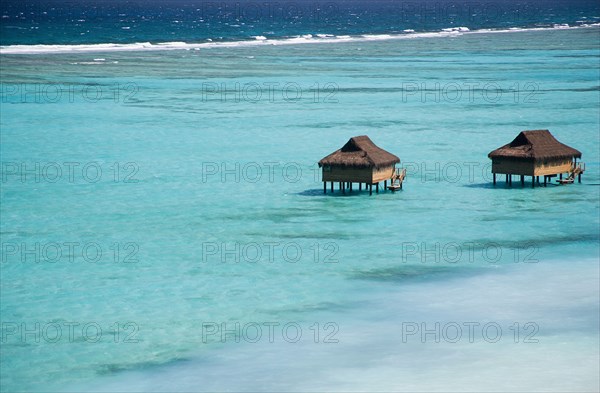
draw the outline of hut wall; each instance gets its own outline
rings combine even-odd
[[[534,165],[533,161],[518,160],[507,158],[492,158],[492,173],[503,174],[508,174],[523,175],[534,176]]]
[[[390,179],[394,173],[395,169],[394,166],[390,166],[381,168],[377,169],[374,169],[372,182],[375,183]]]
[[[392,166],[377,169],[373,168],[361,168],[342,166],[331,166],[323,165],[322,180],[327,182],[331,181],[336,182],[351,182],[374,183],[381,181],[390,179],[394,171],[394,167]]]
[[[323,166],[322,179],[323,181],[344,182],[361,182],[366,183],[371,181],[372,176],[372,172],[371,168],[359,168],[343,166],[328,166]]]
[[[569,159],[557,159],[553,160],[548,160],[540,161],[536,162],[534,175],[536,176],[551,175],[555,174],[566,173],[570,171],[572,161]]]
[[[531,161],[513,160],[505,158],[494,158],[492,161],[492,173],[503,174],[525,175],[530,176],[539,176],[566,173],[570,171],[572,163],[571,159],[566,159],[562,158],[558,159],[551,159],[535,162]]]

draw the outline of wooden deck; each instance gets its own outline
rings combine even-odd
[[[387,188],[392,191],[394,192],[398,190],[401,190],[403,186],[403,182],[406,176],[406,170],[405,168],[401,170],[397,169],[399,170],[393,175],[391,179],[391,183]]]
[[[558,178],[557,183],[562,185],[575,183],[574,182],[576,177],[578,177],[578,181],[581,182],[581,175],[584,173],[585,169],[585,162],[582,166],[582,163],[578,163],[577,165],[573,165],[570,172],[569,173],[568,177],[565,179],[559,179]]]

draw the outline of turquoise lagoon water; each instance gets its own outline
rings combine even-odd
[[[597,391],[599,387],[599,142],[598,27],[336,43],[204,48],[193,50],[2,55],[2,273],[1,282],[2,346],[1,391]],[[581,150],[587,168],[581,184],[542,187],[491,185],[487,153],[527,129],[549,129],[561,141]],[[400,157],[409,174],[403,192],[368,195],[366,191],[323,195],[316,162],[354,136],[364,134]],[[222,324],[229,328],[249,326],[243,339],[211,332]],[[280,329],[288,322],[303,329],[296,343],[293,328],[284,339]],[[262,326],[263,337],[253,342],[255,323]],[[422,335],[421,328],[434,330],[437,322],[443,331]],[[471,341],[465,323],[477,324]],[[275,329],[273,343],[267,337],[267,323]],[[482,326],[492,323],[494,328],[483,335]],[[456,339],[455,326],[461,326],[462,336]]]

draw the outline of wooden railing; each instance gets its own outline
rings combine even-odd
[[[586,168],[585,163],[578,162],[580,163],[573,163],[571,166],[571,172],[572,174],[576,174],[583,173],[584,172]]]

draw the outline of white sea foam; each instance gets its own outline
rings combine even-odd
[[[469,32],[470,30],[469,28],[465,27],[453,27],[451,28],[446,28],[442,29],[442,31],[447,32]]]
[[[319,34],[315,36],[308,34],[289,38],[269,39],[263,36],[254,36],[252,40],[215,42],[209,39],[202,43],[171,42],[157,43],[144,42],[125,44],[108,43],[98,44],[63,45],[20,45],[0,46],[0,54],[39,54],[62,53],[102,52],[138,51],[161,50],[187,50],[205,48],[232,47],[244,47],[262,45],[286,45],[316,43],[329,43],[371,41],[444,37],[468,34],[495,33],[504,33],[561,29],[576,29],[598,27],[600,23],[571,26],[563,24],[551,27],[519,28],[513,27],[505,29],[489,29],[471,30],[466,27],[456,27],[446,28],[438,32],[415,32],[408,30],[401,34],[367,34],[358,36],[342,35],[337,36],[325,34]]]
[[[362,37],[366,40],[386,40],[391,39],[399,36],[396,36],[388,34],[374,34],[370,35],[364,35],[360,36]]]

